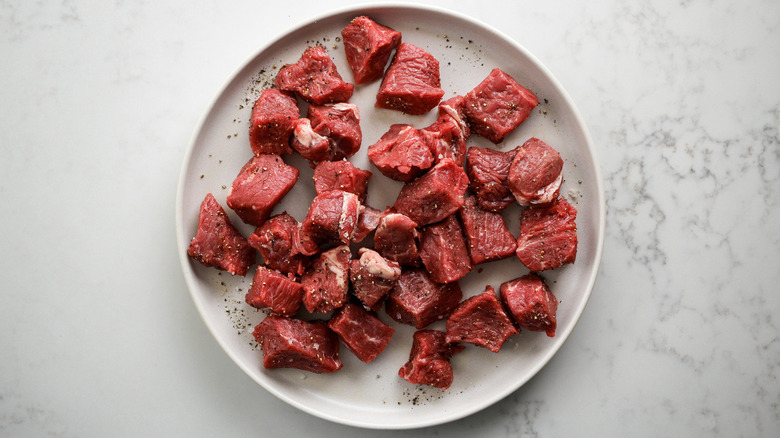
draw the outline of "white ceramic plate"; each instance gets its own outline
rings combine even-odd
[[[487,407],[519,388],[548,362],[572,331],[590,296],[601,258],[605,212],[602,182],[594,149],[586,127],[570,98],[548,70],[524,48],[495,29],[460,14],[436,8],[405,6],[353,7],[316,18],[297,27],[266,45],[233,75],[216,96],[197,127],[183,163],[176,206],[177,239],[183,271],[193,299],[208,328],[235,363],[265,389],[299,409],[328,420],[360,427],[398,429],[435,425],[461,418]],[[364,364],[342,346],[343,369],[331,375],[318,375],[297,370],[265,370],[261,364],[261,353],[251,335],[252,328],[265,316],[243,302],[254,271],[242,278],[202,266],[187,257],[186,249],[197,228],[199,204],[210,191],[224,207],[227,189],[243,164],[251,157],[247,134],[252,103],[261,89],[269,86],[282,64],[295,62],[309,44],[324,44],[345,80],[353,82],[340,41],[340,31],[353,17],[364,14],[403,33],[403,40],[426,49],[440,61],[444,98],[468,92],[498,66],[539,96],[540,104],[522,126],[506,138],[498,148],[507,151],[535,135],[556,148],[565,160],[562,193],[579,211],[577,219],[579,246],[576,263],[542,274],[559,300],[557,337],[549,338],[542,333],[524,331],[508,341],[498,355],[472,345],[452,359],[455,376],[454,384],[446,391],[408,384],[396,374],[408,358],[414,328],[395,323],[381,311],[380,318],[397,328],[388,348],[372,363]],[[351,102],[360,106],[363,148],[351,160],[358,166],[375,172],[369,184],[368,204],[380,210],[393,202],[401,185],[382,176],[368,161],[365,152],[393,123],[409,123],[422,129],[435,119],[435,110],[424,116],[409,116],[373,107],[379,82],[357,86]],[[460,282],[465,297],[481,293],[487,283],[495,287],[528,271],[515,257],[480,266]],[[300,180],[274,212],[285,210],[302,221],[314,195],[311,169],[300,157],[289,155],[284,160],[301,168]],[[520,207],[507,209],[505,216],[512,232],[518,235]],[[246,236],[253,231],[228,210],[231,220]],[[494,147],[483,138],[472,136],[469,146]],[[443,329],[443,321],[429,327]]]

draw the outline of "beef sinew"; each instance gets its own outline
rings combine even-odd
[[[468,186],[468,177],[462,168],[452,160],[446,159],[438,163],[428,172],[422,176],[403,186],[393,206],[397,211],[409,217],[420,226],[431,224],[440,221],[456,212],[463,204],[465,193]]]
[[[562,173],[563,161],[559,153],[538,138],[531,138],[518,148],[510,167],[507,179],[508,186],[520,205],[541,205],[550,204],[558,197],[562,180]]]
[[[270,216],[274,208],[292,188],[298,179],[299,173],[298,169],[285,163],[279,155],[273,154],[262,154],[253,157],[245,164],[232,184],[227,194],[227,205],[246,223],[258,226],[262,225]]]
[[[467,152],[467,171],[470,182],[469,186],[475,195],[480,206],[488,211],[500,212],[516,201],[507,183],[510,167],[518,148],[504,152],[487,148],[470,147]]]
[[[546,332],[547,336],[554,337],[557,325],[556,316],[558,301],[541,278],[532,273],[504,283],[500,287],[502,299],[516,324],[525,330]]]
[[[512,322],[509,318],[491,286],[487,286],[484,293],[466,299],[455,308],[446,323],[446,342],[461,342],[470,343],[487,348],[494,353],[498,353],[505,341],[511,336],[518,333]]]
[[[520,234],[517,241],[517,248],[516,253],[521,262],[532,271],[536,272],[556,268],[575,261],[577,248],[576,209],[561,197],[548,207],[527,207],[521,215]]]
[[[352,95],[354,86],[344,81],[338,72],[336,66],[324,48],[318,45],[306,49],[299,60],[294,64],[287,64],[280,69],[273,84],[282,90],[295,92],[306,101],[319,105],[327,103],[348,101]]]
[[[465,201],[459,212],[466,238],[469,255],[474,265],[510,257],[515,253],[517,247],[515,238],[509,230],[501,214],[488,211],[480,207],[474,197],[470,196]]]
[[[248,243],[260,252],[267,267],[288,274],[299,275],[303,273],[303,258],[300,254],[296,254],[294,248],[295,232],[299,222],[287,213],[283,213],[269,218],[264,224],[256,229],[253,234],[248,237]]]
[[[260,309],[269,309],[275,313],[286,316],[292,316],[297,312],[302,303],[303,291],[300,283],[291,278],[273,270],[258,266],[250,288],[245,297],[245,301],[251,306]]]
[[[276,89],[265,89],[255,102],[252,110],[249,131],[249,138],[251,149],[255,155],[272,153],[281,154],[292,152],[289,142],[295,123],[299,116],[299,111],[295,98],[289,93]]]
[[[377,252],[368,248],[360,248],[359,253],[359,259],[352,260],[350,264],[350,278],[354,295],[368,308],[376,310],[381,306],[382,300],[393,288],[401,275],[401,268],[398,263],[384,258]]]
[[[450,283],[458,280],[470,272],[473,268],[461,226],[456,216],[452,215],[442,221],[424,228],[421,235],[420,252],[420,257],[430,276],[436,283]]]
[[[335,311],[328,324],[329,328],[337,333],[347,347],[351,351],[363,362],[372,362],[386,347],[396,329],[382,322],[378,317],[355,304],[348,303],[341,308]]]
[[[393,290],[389,295],[386,301],[385,312],[398,322],[411,325],[419,330],[438,320],[445,319],[458,304],[462,297],[462,292],[457,282],[446,284],[439,284],[433,281],[424,269],[411,269],[403,271]]]
[[[320,254],[302,276],[301,282],[304,291],[303,304],[310,313],[327,313],[344,305],[348,299],[349,275],[349,267],[351,256],[349,246],[338,246]]]
[[[399,376],[410,383],[430,385],[445,390],[449,388],[454,380],[454,376],[450,358],[455,354],[462,351],[464,347],[454,344],[450,344],[445,341],[445,333],[437,330],[419,330],[413,334],[413,342],[408,362],[399,370]]]
[[[403,43],[398,46],[394,60],[386,72],[377,95],[376,107],[398,110],[408,114],[418,115],[426,113],[437,105],[445,93],[441,88],[439,69],[439,63],[429,52],[411,44]]]
[[[402,37],[401,33],[390,28],[377,23],[368,17],[364,16],[355,17],[341,32],[347,60],[357,84],[368,83],[380,79],[383,75],[387,63],[394,49],[400,44]]]
[[[263,350],[263,364],[266,369],[283,368],[294,368],[317,373],[330,373],[341,369],[343,365],[338,356],[339,350],[339,341],[337,335],[329,329],[325,321],[310,322],[274,315],[270,315],[254,328],[253,335]]]

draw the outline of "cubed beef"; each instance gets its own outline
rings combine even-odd
[[[377,23],[368,17],[360,16],[352,20],[341,32],[347,60],[357,84],[369,83],[382,77],[387,63],[394,49],[400,44],[402,37],[401,33],[390,28]]]
[[[341,369],[343,365],[338,356],[339,350],[339,343],[338,336],[328,328],[327,323],[323,321],[309,322],[296,319],[273,315],[269,315],[259,324],[255,328],[253,334],[263,352],[263,366],[268,369],[281,368],[293,368],[316,373],[330,373]]]
[[[519,148],[504,152],[487,148],[470,147],[467,152],[467,170],[471,189],[474,193],[480,206],[489,211],[499,212],[513,203],[515,199],[509,188],[507,181],[511,164]]]
[[[383,258],[378,252],[367,248],[359,248],[359,259],[352,260],[350,264],[350,278],[354,295],[368,308],[376,310],[381,306],[381,301],[393,288],[401,275],[401,267],[397,262]]]
[[[380,219],[374,235],[374,247],[383,257],[397,262],[403,265],[415,266],[419,265],[419,254],[417,241],[419,237],[417,229],[417,223],[410,219],[406,216],[398,213],[386,212]]]
[[[308,311],[314,313],[327,313],[344,305],[347,301],[349,282],[349,265],[351,258],[349,246],[339,246],[326,251],[320,254],[302,276],[301,281],[304,293],[303,302]]]
[[[393,206],[398,212],[404,214],[421,226],[426,225],[440,221],[456,212],[462,206],[468,183],[468,177],[462,168],[452,160],[444,159],[424,175],[403,186]]]
[[[352,243],[358,243],[363,241],[370,233],[376,229],[379,224],[382,212],[367,205],[363,205],[352,237]]]
[[[532,109],[538,105],[538,99],[533,93],[516,82],[512,77],[496,67],[484,80],[465,96],[464,109],[472,131],[496,143],[502,142],[503,138],[528,118]]]
[[[306,217],[302,222],[302,230],[320,245],[331,242],[349,244],[353,236],[359,216],[361,206],[357,195],[339,190],[335,190],[316,196],[313,200]]]
[[[339,190],[352,193],[358,195],[360,203],[365,202],[367,193],[368,182],[372,174],[370,171],[363,170],[356,167],[350,162],[345,160],[337,161],[325,161],[318,164],[315,169],[313,175],[315,190],[318,195],[326,193],[335,190]]]
[[[509,230],[501,214],[485,210],[479,206],[475,198],[471,196],[466,199],[459,212],[463,225],[470,257],[473,264],[478,264],[506,258],[512,256],[517,249],[516,239]]]
[[[471,134],[465,111],[465,96],[456,95],[440,103],[438,110],[439,117],[446,115],[452,118],[457,124],[461,133],[461,136],[464,141],[469,138]]]
[[[408,43],[403,43],[398,46],[394,60],[386,72],[377,95],[376,107],[398,110],[408,114],[418,115],[423,114],[435,107],[439,102],[444,94],[440,84],[439,63],[429,52]]]
[[[556,313],[558,301],[541,278],[532,273],[504,283],[500,287],[502,299],[515,322],[520,327],[532,331],[546,332],[547,336],[554,337],[557,324],[556,319]]]
[[[306,49],[299,60],[294,64],[287,64],[280,69],[274,81],[275,86],[282,90],[295,92],[306,101],[320,105],[332,102],[344,102],[349,100],[352,95],[354,86],[343,81],[334,63],[324,48],[318,45]]]
[[[438,320],[445,319],[458,304],[462,297],[462,292],[457,282],[446,284],[439,284],[433,281],[424,269],[411,269],[403,271],[393,290],[387,297],[385,311],[389,316],[399,322],[411,325],[420,330]]]
[[[273,154],[263,154],[253,157],[243,166],[227,194],[227,205],[246,223],[258,226],[262,225],[269,217],[273,209],[292,188],[298,179],[299,173],[298,169],[285,163],[279,155]]]
[[[517,249],[516,253],[521,262],[532,271],[536,272],[556,268],[575,261],[577,246],[576,209],[563,198],[560,198],[551,205],[544,207],[527,207],[521,215],[520,235],[517,241]]]
[[[295,98],[289,93],[276,89],[265,89],[254,104],[251,115],[249,131],[249,138],[251,149],[255,155],[264,154],[281,154],[293,152],[290,148],[290,138],[296,121],[299,117],[299,110]]]
[[[452,117],[447,114],[443,114],[434,123],[427,127],[420,130],[427,144],[431,151],[435,164],[445,159],[450,159],[462,166],[465,158],[467,146],[466,142],[467,136],[465,136],[458,122]]]
[[[362,132],[359,124],[360,116],[358,108],[355,104],[347,103],[337,103],[322,105],[310,105],[307,114],[314,132],[327,138],[329,142],[329,151],[328,160],[340,160],[353,156],[359,149],[362,142]]]
[[[454,344],[450,344],[445,341],[445,333],[438,330],[419,330],[414,333],[412,346],[408,362],[399,370],[399,376],[410,383],[430,385],[445,390],[449,388],[453,381],[453,371],[450,360],[453,355],[463,350],[464,347]]]
[[[329,139],[325,136],[315,132],[312,127],[311,120],[307,118],[301,118],[294,123],[293,134],[290,143],[291,147],[302,157],[314,163],[328,160],[331,153],[331,147]]]
[[[542,205],[551,203],[558,197],[562,180],[562,174],[563,160],[557,151],[542,141],[536,138],[531,138],[518,148],[515,156],[510,166],[507,181],[510,190],[520,205]]]
[[[255,255],[254,251],[247,241],[231,223],[224,210],[210,192],[201,203],[197,231],[188,248],[188,255],[205,266],[227,271],[234,275],[245,275],[255,260]]]
[[[374,144],[369,147],[367,152],[370,162],[375,165],[380,172],[389,178],[403,182],[408,182],[420,175],[432,166],[434,161],[433,156],[423,134],[417,129],[410,125],[404,124],[393,124],[387,132]]]
[[[297,220],[285,212],[270,218],[261,226],[257,228],[253,234],[248,237],[248,243],[260,252],[267,267],[280,271],[286,274],[300,275],[303,271],[303,261],[300,254],[295,254],[294,247],[295,231],[298,225]]]
[[[305,256],[311,256],[319,253],[320,251],[319,245],[315,239],[308,230],[304,228],[302,223],[299,223],[295,230],[293,237],[294,237],[293,244],[293,254],[299,254]]]
[[[250,288],[245,297],[245,301],[251,306],[260,309],[269,309],[275,313],[286,316],[292,316],[297,312],[302,303],[303,291],[300,283],[276,271],[260,266],[258,266]]]
[[[473,344],[487,348],[497,354],[505,341],[511,336],[518,332],[509,318],[491,286],[487,286],[483,293],[466,299],[453,310],[446,323],[446,342],[463,342]]]
[[[430,276],[436,283],[450,283],[458,280],[470,272],[473,268],[461,226],[456,216],[452,215],[440,222],[425,227],[421,233],[420,246],[420,257]]]
[[[329,328],[337,334],[347,347],[351,351],[362,361],[367,363],[372,361],[385,349],[396,329],[382,322],[378,317],[355,304],[348,303],[335,311],[328,324]]]

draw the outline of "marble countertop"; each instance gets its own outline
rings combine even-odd
[[[216,89],[258,47],[295,24],[336,7],[361,3],[299,1],[294,8],[262,2],[90,2],[76,0],[59,2],[0,2],[0,260],[4,276],[0,307],[0,436],[255,436],[364,436],[366,431],[321,420],[288,406],[251,381],[221,350],[197,314],[181,274],[174,233],[174,203],[179,171],[190,136]],[[623,2],[613,0],[499,3],[452,0],[424,2],[463,12],[493,26],[520,42],[553,72],[577,104],[590,129],[601,163],[607,198],[607,227],[603,262],[592,297],[577,327],[557,355],[527,384],[497,404],[454,423],[406,432],[403,436],[780,436],[780,340],[778,336],[780,297],[780,3],[772,0],[745,2],[718,0]],[[401,435],[382,430],[376,436]]]

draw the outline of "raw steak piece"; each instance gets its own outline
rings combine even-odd
[[[295,254],[294,247],[295,231],[298,226],[297,220],[285,212],[269,219],[252,234],[248,238],[249,245],[258,250],[261,254],[267,267],[288,274],[299,275],[303,273],[303,261],[300,254]]]
[[[234,228],[225,212],[210,192],[202,202],[200,207],[198,229],[188,248],[188,255],[205,266],[227,271],[234,275],[245,275],[255,260],[255,254],[245,238]]]
[[[563,161],[558,152],[542,141],[536,138],[531,138],[518,148],[515,156],[510,166],[507,180],[508,186],[519,204],[524,206],[537,204],[541,205],[550,204],[558,197],[562,180],[562,173]]]
[[[421,329],[438,320],[445,319],[458,304],[462,297],[462,292],[457,282],[446,284],[439,284],[434,282],[423,269],[411,269],[403,271],[393,290],[389,295],[386,301],[385,311],[392,318],[401,323],[412,325],[417,329]]]
[[[450,159],[462,166],[465,158],[467,146],[466,141],[467,138],[456,120],[447,114],[443,114],[433,124],[420,130],[427,144],[431,151],[435,164],[445,159]]]
[[[357,195],[339,190],[334,190],[315,197],[302,224],[302,231],[319,244],[334,242],[339,242],[343,244],[350,244],[359,216],[361,206]]]
[[[245,301],[251,306],[260,309],[269,309],[275,313],[286,316],[292,316],[297,312],[302,303],[303,291],[300,283],[280,273],[264,267],[258,266],[250,288],[245,297]]]
[[[408,124],[393,124],[387,132],[374,144],[369,147],[367,152],[370,162],[375,165],[382,174],[396,181],[408,182],[420,175],[432,166],[434,161],[429,147],[421,131]]]
[[[315,168],[313,176],[316,193],[320,195],[335,190],[339,190],[349,192],[357,195],[361,203],[365,202],[367,193],[368,182],[372,174],[370,171],[363,170],[356,167],[349,161],[342,160],[340,161],[324,161],[318,164]]]
[[[470,257],[473,264],[478,264],[506,258],[512,256],[517,248],[516,239],[509,230],[501,214],[488,211],[481,208],[472,195],[466,199],[459,212],[463,225]]]
[[[458,164],[451,160],[445,159],[440,162],[424,175],[403,186],[393,206],[398,212],[404,214],[421,226],[441,221],[455,212],[462,206],[469,180],[465,172]]]
[[[417,229],[417,223],[410,219],[406,216],[398,213],[387,212],[380,219],[374,235],[374,247],[383,257],[397,262],[403,265],[409,265],[414,266],[419,265],[419,254],[417,241],[419,237]]]
[[[264,154],[281,154],[293,152],[289,145],[295,122],[299,119],[299,110],[295,98],[289,93],[275,89],[265,89],[254,104],[250,120],[249,135],[250,146],[255,155]]]
[[[348,246],[339,246],[324,252],[315,260],[310,268],[302,275],[301,282],[304,291],[303,304],[310,313],[326,313],[343,306],[347,302],[348,292],[348,276],[351,254]]]
[[[273,84],[281,90],[296,92],[302,98],[308,102],[320,105],[332,102],[344,102],[349,100],[352,95],[354,86],[343,81],[335,65],[324,48],[319,46],[308,47],[296,63],[283,66],[279,71]]]
[[[470,147],[467,153],[467,171],[470,182],[470,188],[474,192],[481,207],[490,211],[499,212],[513,203],[515,199],[509,188],[507,181],[511,164],[517,152],[518,148],[505,152],[487,148]]]
[[[530,207],[525,209],[521,215],[520,235],[517,241],[517,249],[516,253],[521,262],[532,271],[536,272],[556,268],[575,261],[577,246],[576,209],[563,198],[560,198],[551,205],[546,207]]]
[[[263,366],[268,369],[281,368],[294,368],[317,373],[330,373],[341,369],[343,365],[338,356],[339,350],[339,343],[338,336],[328,328],[327,323],[323,321],[309,322],[296,319],[273,315],[269,315],[259,324],[255,328],[253,334],[263,351]]]
[[[377,310],[381,305],[381,301],[393,288],[401,275],[401,268],[398,263],[384,258],[376,251],[362,247],[359,251],[360,258],[350,262],[350,278],[354,295],[369,309]]]
[[[484,80],[465,96],[465,110],[472,132],[487,138],[496,144],[502,141],[504,137],[520,125],[529,116],[532,109],[538,105],[538,99],[533,93],[516,82],[512,77],[496,67]]]
[[[468,123],[465,111],[465,97],[457,95],[440,103],[438,111],[439,117],[447,115],[453,119],[458,124],[461,135],[464,141],[470,137],[471,132]]]
[[[318,162],[327,160],[330,156],[331,150],[330,141],[326,136],[318,134],[312,127],[311,120],[307,118],[302,118],[297,120],[294,124],[293,134],[290,143],[291,147],[303,157],[311,162]]]
[[[350,157],[358,151],[362,142],[362,132],[359,124],[360,116],[358,108],[355,104],[347,103],[337,103],[322,105],[310,105],[307,114],[314,132],[327,138],[329,142],[329,154],[327,159],[334,161]]]
[[[387,63],[394,49],[400,44],[402,37],[401,33],[377,23],[365,16],[359,16],[354,19],[341,31],[347,60],[357,84],[369,83],[382,77]]]
[[[354,304],[348,303],[343,307],[335,311],[328,324],[329,328],[337,333],[348,349],[354,353],[360,360],[367,363],[372,361],[385,349],[396,329],[384,323],[373,314]]]
[[[510,314],[519,327],[532,331],[546,332],[547,336],[554,337],[556,328],[556,313],[558,301],[541,278],[534,274],[529,274],[502,284],[500,289],[503,300]]]
[[[303,228],[303,224],[299,223],[295,230],[293,237],[293,254],[299,254],[305,256],[311,256],[319,253],[320,251],[319,245],[309,232]]]
[[[487,348],[493,352],[498,353],[506,339],[518,332],[509,318],[491,286],[487,286],[485,292],[467,299],[458,305],[452,312],[446,323],[446,342],[466,342]]]
[[[408,43],[403,43],[398,46],[394,60],[386,72],[377,95],[375,107],[398,110],[408,114],[419,115],[426,113],[437,105],[444,94],[440,84],[439,63],[431,54],[420,48]]]
[[[437,330],[419,330],[414,333],[409,360],[399,371],[399,376],[410,383],[430,385],[445,390],[449,388],[453,381],[453,371],[450,360],[453,355],[463,350],[463,346],[448,344],[445,340],[445,333]]]
[[[458,280],[467,274],[473,269],[461,226],[455,215],[451,215],[441,222],[426,227],[422,232],[420,247],[420,257],[430,276],[436,283],[450,283]]]
[[[227,194],[227,205],[246,223],[258,226],[262,225],[269,217],[273,209],[292,188],[298,179],[299,172],[297,168],[285,164],[281,157],[275,154],[263,154],[253,157],[243,166]]]
[[[363,208],[358,217],[358,221],[355,228],[352,238],[352,243],[357,243],[363,241],[370,233],[376,229],[379,224],[382,212],[367,205],[362,205]]]

